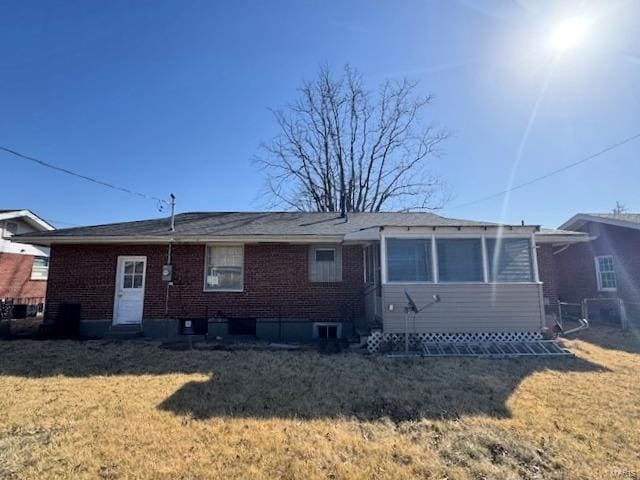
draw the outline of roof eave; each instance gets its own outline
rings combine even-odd
[[[40,231],[51,231],[56,229],[53,226],[27,209],[22,210],[8,211],[9,212],[0,213],[0,220],[13,219],[23,219],[35,228]]]
[[[640,224],[620,219],[602,217],[586,214],[579,213],[572,217],[558,228],[562,230],[574,230],[583,226],[585,223],[590,222],[599,223],[633,229],[640,230]]]
[[[14,236],[11,240],[22,243],[48,246],[58,244],[156,244],[179,243],[339,243],[346,239],[341,235],[220,235],[140,235],[136,236]]]

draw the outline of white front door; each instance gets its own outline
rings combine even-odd
[[[114,307],[114,316],[113,320],[114,324],[138,324],[142,321],[144,298],[145,279],[146,269],[146,257],[142,256],[119,256],[117,262],[116,285]]]

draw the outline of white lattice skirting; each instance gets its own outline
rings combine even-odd
[[[409,334],[409,345],[410,349],[415,350],[419,349],[422,343],[437,343],[435,342],[452,343],[497,342],[532,341],[541,340],[543,337],[541,332],[478,332],[474,333],[421,333]],[[370,353],[378,352],[383,344],[386,350],[396,351],[404,349],[405,343],[405,334],[401,333],[384,333],[380,331],[374,331],[369,335],[367,343],[367,348]]]

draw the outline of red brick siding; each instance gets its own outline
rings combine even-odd
[[[543,296],[548,299],[549,303],[545,308],[548,313],[558,313],[558,308],[559,304],[558,295],[556,264],[553,253],[554,247],[549,244],[541,244],[536,247],[539,278],[543,283]]]
[[[615,295],[608,292],[598,292],[594,257],[601,255],[613,254],[618,288],[617,295],[630,304],[640,303],[640,231],[614,226],[600,224],[598,238],[588,243],[572,245],[568,249],[556,256],[559,276],[559,294],[562,299],[569,302],[579,302],[585,298],[605,297]]]
[[[143,255],[147,257],[147,270],[143,318],[154,318],[207,317],[295,318],[314,320],[337,320],[352,315],[358,319],[364,312],[362,251],[360,246],[343,246],[343,282],[318,284],[308,282],[308,246],[280,244],[245,245],[244,292],[203,292],[205,245],[173,245],[172,260],[174,272],[174,285],[170,287],[161,279],[161,267],[166,263],[167,245],[53,245],[51,252],[47,306],[47,316],[54,319],[60,302],[82,303],[82,319],[112,319],[117,257],[121,255]],[[164,311],[168,287],[168,312]]]
[[[43,298],[45,295],[47,282],[42,280],[31,280],[31,273],[35,256],[10,253],[0,253],[0,298]]]

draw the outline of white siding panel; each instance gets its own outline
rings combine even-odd
[[[475,332],[540,331],[543,319],[543,312],[541,311],[542,285],[534,283],[520,284],[471,284],[391,284],[383,285],[383,301],[384,331],[390,333],[403,333],[405,328],[404,309],[407,302],[403,290],[407,289],[419,308],[431,302],[434,294],[440,295],[442,301],[419,313],[414,320],[410,314],[410,333],[443,332],[462,333]],[[388,310],[390,303],[394,306],[393,311]]]

